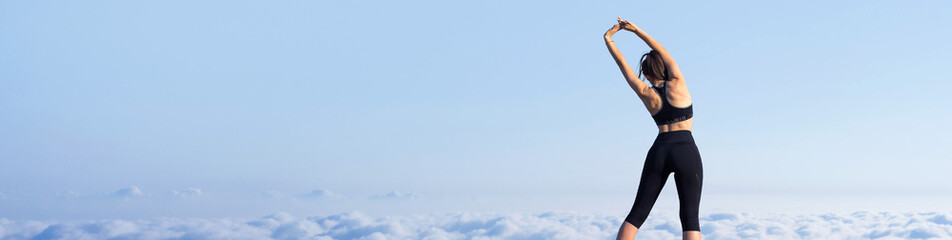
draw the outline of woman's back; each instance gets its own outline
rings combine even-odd
[[[655,91],[650,91],[647,98],[642,98],[646,107],[658,126],[660,132],[674,131],[679,130],[691,130],[693,123],[693,105],[690,94],[683,80],[662,81],[658,86],[650,86]]]

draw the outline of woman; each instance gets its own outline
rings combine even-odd
[[[618,18],[618,23],[606,32],[604,36],[608,48],[630,86],[640,98],[658,126],[659,132],[647,155],[643,168],[640,183],[634,203],[619,231],[617,239],[633,239],[647,217],[670,173],[675,173],[675,180],[680,202],[680,217],[684,239],[701,239],[698,214],[703,174],[700,155],[691,133],[693,118],[693,105],[683,76],[674,60],[662,45],[636,26],[628,21]],[[612,36],[620,29],[631,31],[645,41],[652,50],[641,57],[640,74],[636,75],[612,41]],[[639,78],[642,74],[652,85],[648,85]]]

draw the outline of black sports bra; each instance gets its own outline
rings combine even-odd
[[[693,117],[693,103],[687,107],[683,108],[675,107],[670,104],[667,99],[665,89],[668,84],[666,80],[661,87],[652,86],[658,93],[661,98],[662,102],[662,106],[660,110],[652,116],[657,125],[662,125],[680,122],[689,119]]]

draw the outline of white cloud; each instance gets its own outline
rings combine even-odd
[[[516,213],[458,213],[406,216],[371,217],[356,211],[334,215],[302,218],[297,218],[287,213],[278,213],[255,219],[180,219],[168,218],[136,221],[108,220],[59,222],[17,221],[0,218],[0,239],[191,239],[464,239],[613,239],[624,216],[581,213],[549,212],[538,214]],[[857,212],[848,214],[822,214],[800,215],[728,213],[707,214],[701,217],[702,233],[705,239],[938,239],[952,239],[952,213],[925,213]],[[679,239],[681,231],[677,214],[670,212],[653,212],[639,231],[639,239]]]
[[[173,190],[172,194],[175,196],[182,197],[190,197],[199,196],[203,195],[203,191],[201,189],[197,188],[190,187],[183,189]]]
[[[322,189],[318,188],[319,189],[315,189],[310,192],[304,194],[298,195],[302,198],[317,199],[334,199],[341,198],[343,197],[339,194],[338,194],[326,189]]]
[[[128,198],[139,197],[144,195],[142,191],[136,186],[129,186],[131,187],[122,188],[110,194],[110,196],[120,198]]]
[[[76,192],[72,191],[64,191],[56,193],[56,196],[63,199],[76,199],[82,196],[82,195]]]
[[[271,199],[275,199],[284,198],[285,196],[286,195],[281,192],[270,190],[269,190],[260,194],[261,197]]]
[[[412,192],[402,191],[398,191],[394,190],[384,194],[376,195],[371,197],[371,199],[411,199],[420,197],[420,195]]]

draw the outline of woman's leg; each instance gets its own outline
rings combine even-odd
[[[680,217],[683,234],[683,239],[700,239],[699,214],[699,208],[703,178],[703,169],[699,152],[693,141],[680,143],[672,147],[671,158],[672,164],[674,165],[675,181],[678,191],[680,206]]]
[[[618,239],[630,239],[634,238],[635,234],[644,222],[658,197],[665,183],[670,172],[665,171],[665,154],[663,145],[655,144],[649,149],[642,172],[641,178],[634,203],[622,226],[619,231]]]
[[[682,239],[685,240],[702,240],[700,231],[683,231]]]
[[[621,227],[620,226],[619,232],[616,238],[616,240],[629,240],[634,239],[638,231],[638,228],[634,227],[633,225],[626,221],[624,221]]]

